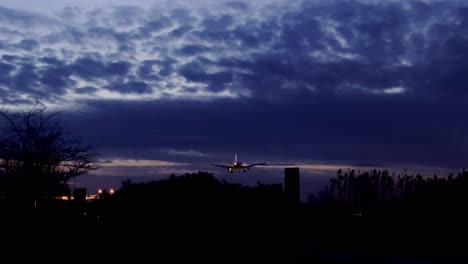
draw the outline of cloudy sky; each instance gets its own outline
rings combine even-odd
[[[147,179],[190,171],[209,170],[219,177],[234,181],[255,182],[281,182],[284,165],[257,169],[246,174],[229,175],[224,171],[206,164],[232,161],[236,151],[240,158],[251,162],[264,161],[274,164],[293,164],[302,167],[304,181],[312,184],[325,175],[333,175],[338,168],[388,168],[397,172],[407,167],[426,174],[458,170],[468,163],[468,89],[468,4],[464,1],[285,1],[275,0],[253,1],[129,1],[2,0],[0,4],[0,105],[12,111],[26,107],[40,94],[49,108],[61,110],[63,122],[71,134],[94,146],[103,159],[113,161],[91,175],[84,177],[77,183],[89,186],[118,185],[122,178]]]

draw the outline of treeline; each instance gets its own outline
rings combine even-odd
[[[453,209],[454,212],[460,206],[466,205],[468,201],[468,171],[464,170],[455,175],[452,173],[445,177],[439,177],[435,175],[431,177],[424,177],[419,174],[398,174],[392,173],[387,170],[375,170],[364,172],[357,172],[354,170],[343,171],[339,170],[336,177],[332,178],[327,186],[320,192],[318,197],[314,202],[351,209],[362,210],[392,208],[411,208],[419,210],[428,209],[448,210]]]
[[[121,187],[112,195],[106,194],[92,201],[87,208],[87,218],[99,223],[99,230],[118,241],[118,237],[125,237],[127,241],[133,241],[130,245],[128,243],[109,241],[114,248],[121,248],[122,252],[116,253],[132,256],[146,254],[175,258],[199,256],[260,256],[272,258],[279,256],[290,255],[287,244],[288,240],[284,219],[283,193],[281,184],[263,184],[259,183],[255,186],[246,186],[226,182],[218,179],[208,172],[198,172],[179,175],[172,175],[165,179],[143,183],[123,182]],[[143,243],[142,237],[146,237],[150,243]],[[118,230],[118,234],[114,234],[111,230]]]
[[[114,211],[126,215],[130,212],[142,214],[157,214],[162,210],[213,210],[217,212],[221,212],[227,210],[250,210],[277,209],[283,205],[284,197],[281,184],[266,184],[258,183],[257,186],[246,186],[239,184],[234,184],[215,178],[211,172],[201,172],[194,173],[188,173],[181,175],[172,174],[167,178],[161,180],[142,183],[134,183],[128,180],[123,182],[121,187],[112,195],[105,195],[94,201],[90,206],[101,213],[110,212]]]

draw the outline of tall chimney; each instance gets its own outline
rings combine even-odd
[[[298,205],[300,202],[300,186],[299,171],[299,167],[292,167],[290,168],[285,168],[285,180],[284,184],[285,188],[284,189],[286,197],[286,198],[290,204],[294,205]]]

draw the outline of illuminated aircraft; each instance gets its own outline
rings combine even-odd
[[[248,164],[242,161],[238,161],[237,157],[237,153],[235,153],[235,158],[232,164],[232,165],[211,164],[209,165],[225,168],[231,173],[235,170],[242,170],[244,173],[252,167],[259,165],[266,165],[266,163],[260,163]]]

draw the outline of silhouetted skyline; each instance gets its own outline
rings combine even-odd
[[[6,243],[0,247],[0,259],[5,260],[94,260],[99,259],[116,260],[295,260],[341,263],[408,263],[466,263],[467,253],[462,239],[468,235],[466,214],[461,210],[467,203],[468,172],[442,177],[423,178],[419,175],[403,174],[392,174],[387,171],[374,170],[365,172],[339,171],[319,196],[307,203],[297,203],[297,186],[300,182],[300,169],[286,167],[283,183],[267,184],[259,183],[253,187],[221,181],[208,172],[187,173],[182,175],[173,174],[161,180],[143,183],[123,182],[122,187],[114,192],[102,191],[94,200],[84,201],[85,189],[73,189],[74,200],[66,200],[43,197],[36,202],[34,207],[27,206],[23,200],[4,195],[4,188],[0,200],[1,224],[10,227],[2,233]],[[20,194],[22,189],[9,189]],[[31,184],[25,180],[24,186]]]

